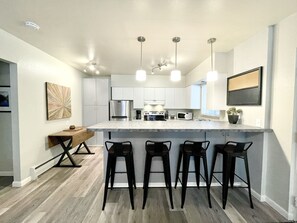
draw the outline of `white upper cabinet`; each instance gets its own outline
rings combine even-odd
[[[109,101],[109,80],[107,79],[96,79],[96,87],[97,101],[97,105],[108,105]]]
[[[146,101],[163,100],[164,102],[165,98],[165,88],[144,88],[144,100]]]
[[[225,110],[226,108],[226,101],[227,81],[227,75],[219,73],[218,78],[218,80],[210,82],[207,82],[207,101],[206,99],[207,105],[207,109],[212,110]]]
[[[191,109],[200,109],[200,86],[198,85],[192,85],[187,87],[186,88],[186,108]]]
[[[133,88],[127,87],[112,87],[112,99],[115,100],[133,100]]]
[[[174,102],[175,102],[174,92],[174,88],[166,88],[165,91],[165,108],[174,108],[175,104]]]
[[[137,109],[140,109],[144,107],[144,89],[142,88],[134,88],[133,91],[133,107]]]
[[[187,108],[186,107],[186,93],[185,88],[174,88],[174,106],[175,104],[174,108],[181,109]]]

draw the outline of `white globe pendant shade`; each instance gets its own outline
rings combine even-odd
[[[136,80],[139,81],[145,81],[146,79],[146,71],[141,69],[142,70],[137,70],[136,73]]]
[[[214,81],[218,80],[218,72],[214,70],[215,71],[209,71],[207,74],[207,81]]]
[[[171,76],[170,77],[171,81],[180,81],[181,79],[181,71],[176,69],[175,69],[171,71]]]

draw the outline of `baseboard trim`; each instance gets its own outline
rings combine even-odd
[[[274,201],[268,197],[267,196],[263,196],[265,197],[265,202],[266,202],[274,209],[284,217],[285,217],[285,218],[290,220],[290,217],[292,217],[287,211],[280,206]]]
[[[31,176],[29,177],[28,177],[21,181],[13,181],[12,186],[13,187],[21,187],[29,183],[30,181],[31,183],[32,178],[31,180]]]
[[[13,176],[13,171],[0,171],[0,176]]]

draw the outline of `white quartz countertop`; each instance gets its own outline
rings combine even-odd
[[[269,129],[265,129],[258,127],[244,125],[238,124],[229,124],[228,122],[216,121],[183,121],[179,120],[173,121],[150,121],[136,120],[134,121],[110,121],[102,122],[92,126],[87,127],[87,129],[94,131],[122,132],[135,132],[133,131],[142,132],[188,132],[211,131],[224,131],[247,132],[259,132],[272,131]]]

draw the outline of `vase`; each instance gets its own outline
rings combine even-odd
[[[230,124],[236,124],[238,120],[239,116],[240,115],[228,115],[228,120]]]

